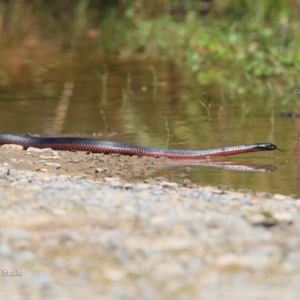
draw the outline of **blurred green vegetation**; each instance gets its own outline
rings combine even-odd
[[[205,1],[189,0],[159,0],[155,1],[145,0],[62,0],[58,1],[42,0],[13,0],[11,1],[0,1],[0,54],[4,54],[10,69],[16,68],[18,63],[26,57],[35,60],[44,60],[64,52],[76,53],[77,49],[85,49],[103,54],[115,55],[125,58],[144,58],[149,57],[162,60],[172,60],[192,74],[200,84],[207,84],[212,81],[234,90],[239,94],[244,94],[254,87],[258,88],[267,88],[264,83],[267,78],[277,89],[282,86],[291,90],[297,87],[299,81],[300,61],[300,0],[228,0],[224,1],[210,0]],[[249,82],[253,86],[243,84]]]

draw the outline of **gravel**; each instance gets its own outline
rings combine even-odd
[[[131,182],[115,176],[95,179],[86,174],[76,175],[61,174],[50,159],[53,166],[47,165],[47,172],[41,171],[15,170],[10,163],[1,163],[0,170],[0,251],[1,280],[0,299],[219,299],[298,299],[300,291],[300,200],[283,195],[273,195],[244,193],[209,187],[182,187],[176,183],[158,179],[151,182]],[[43,153],[36,151],[37,155],[56,157],[56,163],[63,166],[58,158],[62,153]],[[106,171],[100,165],[96,172],[102,173]],[[28,153],[36,153],[31,149]]]

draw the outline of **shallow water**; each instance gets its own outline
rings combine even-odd
[[[161,63],[142,59],[131,61],[99,56],[88,57],[84,55],[66,63],[63,59],[55,64],[34,66],[26,65],[7,81],[3,75],[0,87],[1,131],[9,133],[36,133],[42,135],[72,135],[97,136],[102,139],[107,139],[156,147],[163,147],[185,149],[197,149],[258,142],[269,142],[277,144],[285,153],[277,151],[249,154],[227,159],[242,164],[267,165],[273,172],[256,172],[229,170],[217,166],[181,165],[172,165],[163,170],[158,170],[157,175],[163,175],[170,179],[179,181],[185,178],[200,184],[224,185],[235,188],[249,188],[262,191],[300,196],[300,148],[298,140],[298,134],[300,130],[300,119],[284,118],[280,116],[280,112],[285,109],[295,110],[300,99],[299,95],[289,95],[294,102],[284,106],[282,95],[271,93],[258,98],[250,93],[239,96],[224,92],[224,88],[213,83],[203,84],[183,73],[182,69],[169,62]]]

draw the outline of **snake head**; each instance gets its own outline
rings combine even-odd
[[[278,150],[284,153],[284,151],[278,148],[275,144],[267,143],[261,143],[257,144],[257,145],[256,149],[260,151],[269,150],[269,151],[274,150]]]

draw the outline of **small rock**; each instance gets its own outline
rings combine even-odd
[[[44,160],[39,160],[33,163],[37,164],[46,163],[46,160],[42,159]]]
[[[0,248],[0,255],[3,256],[8,256],[12,254],[13,252],[13,248],[12,250],[11,246],[6,243],[1,243]]]
[[[287,196],[280,194],[276,194],[274,195],[273,196],[274,201],[275,200],[282,201],[286,199],[287,197]]]
[[[112,178],[106,177],[103,179],[111,185],[109,186],[116,187],[122,187],[122,184],[120,180],[118,179],[120,178]]]
[[[125,277],[125,272],[123,270],[117,269],[111,269],[113,268],[106,270],[104,272],[104,276],[108,279],[114,281],[119,281]]]
[[[57,163],[45,163],[45,165],[54,169],[57,169],[61,168],[61,165]]]
[[[6,176],[9,175],[9,169],[4,167],[0,167],[0,177]]]
[[[248,217],[247,218],[249,222],[253,225],[271,226],[275,225],[276,224],[276,220],[272,217],[273,218],[264,216],[266,215],[260,214],[255,214],[255,215]]]
[[[298,199],[294,201],[294,205],[295,205],[297,209],[300,209],[300,200]]]
[[[240,198],[239,200],[239,204],[242,205],[253,205],[253,204],[248,198],[244,197],[245,198]]]
[[[149,189],[150,185],[146,183],[136,183],[134,186],[135,189],[140,190],[145,190]]]
[[[133,189],[133,185],[130,183],[125,183],[123,187],[128,190],[131,189]]]
[[[14,144],[4,144],[6,145],[2,145],[1,148],[7,150],[15,150],[20,151],[24,149],[23,146]]]
[[[156,183],[160,186],[165,187],[172,187],[177,188],[178,186],[178,184],[174,182],[171,182],[164,181]]]
[[[55,154],[50,156],[40,155],[41,160],[42,159],[49,160],[49,159],[54,160],[59,160],[60,158],[61,157],[57,154]]]
[[[284,213],[274,213],[273,218],[274,216],[274,218],[277,222],[286,223],[290,224],[293,221],[292,216],[290,213],[286,213],[282,212]]]
[[[37,148],[33,147],[28,147],[26,151],[27,153],[30,152],[38,152],[36,153],[42,152],[42,149]]]

